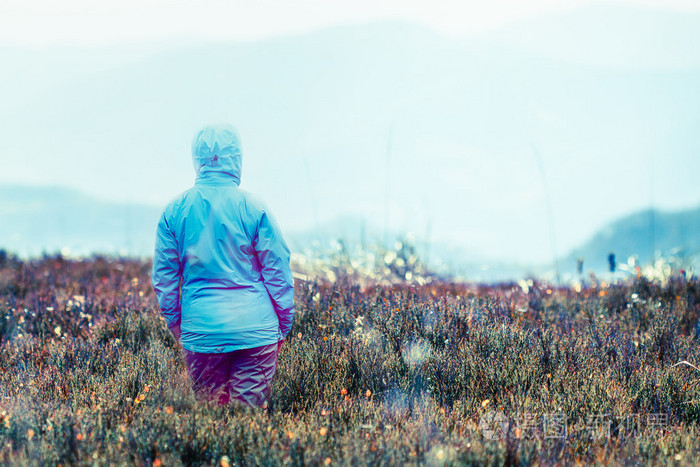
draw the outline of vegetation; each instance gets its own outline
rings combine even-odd
[[[295,325],[282,350],[268,411],[252,411],[236,405],[217,407],[194,399],[180,350],[159,315],[149,279],[150,265],[143,262],[100,258],[82,262],[50,257],[28,263],[4,256],[0,262],[0,464],[120,465],[367,464],[451,465],[456,464],[694,464],[700,456],[700,371],[692,366],[700,362],[700,282],[677,276],[663,285],[641,278],[612,285],[593,283],[578,291],[538,283],[485,286],[443,283],[361,287],[342,277],[331,283],[297,282]]]

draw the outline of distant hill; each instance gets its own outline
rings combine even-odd
[[[100,253],[147,257],[152,255],[156,223],[162,208],[143,204],[121,203],[96,199],[72,189],[21,185],[0,185],[0,248],[25,257],[35,257],[45,253],[54,254],[66,248],[73,256]],[[385,230],[359,216],[340,216],[335,220],[304,230],[285,229],[285,237],[293,253],[330,260],[342,251],[350,257],[389,251],[396,247],[396,242],[403,241],[413,246],[421,261],[427,262],[431,270],[447,275],[480,281],[494,281],[516,279],[529,275],[553,278],[553,267],[549,264],[505,261],[432,237],[430,232],[415,232],[411,234],[394,229]],[[671,212],[647,210],[626,216],[609,224],[586,242],[559,260],[560,273],[574,274],[577,258],[583,258],[585,271],[603,272],[607,270],[607,255],[614,250],[619,262],[626,262],[629,256],[636,255],[640,264],[650,263],[654,250],[666,257],[684,258],[697,266],[700,255],[700,207],[690,210]]]
[[[315,230],[291,232],[287,237],[291,247],[296,251],[308,254],[313,252],[327,254],[341,241],[344,249],[349,252],[360,252],[362,244],[372,251],[382,244],[391,250],[395,241],[403,239],[414,245],[421,259],[427,261],[433,270],[446,274],[478,281],[495,281],[521,278],[528,275],[555,278],[554,264],[540,263],[511,262],[485,257],[477,251],[426,238],[425,234],[407,235],[392,229],[386,233],[356,216],[345,216],[320,226]],[[563,280],[574,275],[578,258],[584,258],[584,272],[605,273],[608,269],[608,255],[614,251],[618,263],[626,263],[631,256],[635,256],[638,265],[650,264],[654,257],[674,258],[686,265],[700,266],[700,207],[693,209],[671,212],[649,209],[628,215],[612,222],[598,232],[583,244],[559,259],[558,264]]]
[[[53,254],[66,249],[72,254],[83,255],[94,253],[146,256],[151,253],[154,243],[155,227],[161,210],[155,207],[130,203],[123,204],[95,199],[74,190],[64,188],[12,185],[0,186],[0,248],[25,257],[37,256],[44,253]]]
[[[689,263],[693,261],[697,264],[700,257],[700,207],[693,209],[674,212],[666,212],[648,209],[622,218],[608,225],[580,247],[571,252],[565,261],[564,269],[568,270],[574,268],[577,258],[584,258],[584,270],[604,270],[608,268],[607,257],[613,251],[618,262],[626,262],[630,256],[637,256],[638,263],[645,264],[651,262],[655,254],[669,258],[675,257]]]

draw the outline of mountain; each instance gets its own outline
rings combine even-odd
[[[46,187],[11,185],[0,185],[0,248],[25,257],[34,257],[44,253],[51,254],[62,252],[82,256],[96,253],[147,256],[151,254],[154,246],[156,224],[161,209],[145,205],[99,200],[74,190],[60,187]]]
[[[572,270],[578,258],[583,258],[585,270],[605,271],[608,267],[608,255],[614,251],[618,263],[627,263],[629,257],[636,256],[636,264],[644,265],[650,263],[657,257],[676,258],[680,265],[700,267],[700,207],[694,209],[672,212],[667,212],[650,209],[631,214],[611,223],[570,254],[565,261],[565,269]]]
[[[360,217],[344,217],[305,232],[292,232],[288,237],[290,245],[300,253],[330,257],[342,250],[357,254],[368,251],[374,255],[381,244],[389,251],[401,242],[412,244],[419,256],[431,269],[447,276],[486,282],[520,279],[526,276],[545,277],[554,280],[556,272],[553,262],[535,262],[497,261],[481,256],[478,251],[444,243],[430,238],[430,231],[420,234],[391,231],[385,232],[376,226],[370,225]],[[632,256],[636,265],[646,265],[661,257],[671,260],[679,267],[700,267],[700,206],[694,209],[670,212],[650,209],[627,215],[608,224],[580,246],[559,258],[557,265],[564,281],[576,276],[576,265],[579,258],[584,259],[584,272],[606,273],[609,267],[608,254],[615,253],[617,263],[627,263]]]
[[[0,248],[25,257],[31,257],[63,251],[72,255],[84,256],[96,253],[127,255],[145,257],[152,255],[156,224],[162,208],[142,204],[120,203],[94,198],[73,189],[19,185],[0,185]],[[477,251],[434,239],[430,231],[410,233],[378,226],[359,216],[344,216],[305,230],[283,229],[292,253],[314,260],[332,261],[341,254],[362,261],[367,254],[382,256],[401,247],[401,243],[409,245],[430,269],[444,275],[476,281],[497,281],[518,279],[528,275],[553,278],[553,265],[536,262],[500,261],[485,257]],[[674,257],[688,265],[698,266],[700,257],[700,207],[690,210],[671,212],[644,210],[611,222],[579,247],[559,259],[560,273],[574,275],[577,258],[584,258],[585,271],[605,272],[608,266],[607,257],[610,252],[616,252],[618,262],[626,263],[629,256],[637,256],[638,265],[651,262],[653,251],[667,258]]]

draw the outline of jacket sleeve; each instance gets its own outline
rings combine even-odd
[[[290,264],[290,253],[275,219],[268,213],[263,210],[253,242],[257,257],[261,265],[261,270],[264,284],[272,300],[279,319],[280,331],[285,338],[290,331],[294,316],[294,294],[293,279]]]
[[[152,282],[160,308],[161,314],[165,319],[169,328],[179,325],[181,320],[180,283],[180,259],[178,253],[177,242],[164,215],[162,215],[157,227],[152,274]]]

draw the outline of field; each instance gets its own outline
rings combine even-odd
[[[415,465],[504,464],[695,465],[700,457],[700,370],[691,366],[700,364],[700,284],[697,279],[673,278],[663,285],[640,278],[612,285],[592,282],[579,291],[538,283],[496,286],[440,283],[363,288],[342,277],[332,283],[296,282],[296,315],[294,327],[282,350],[268,411],[252,411],[236,406],[220,408],[194,400],[180,350],[159,315],[149,279],[150,265],[139,261],[98,259],[75,261],[54,257],[24,263],[9,257],[0,263],[0,464],[37,465],[319,465],[368,464]]]

